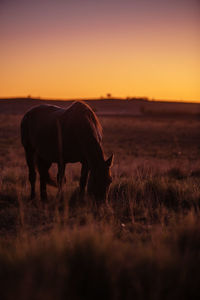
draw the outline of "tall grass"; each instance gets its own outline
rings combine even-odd
[[[0,258],[1,296],[6,299],[94,299],[195,299],[199,296],[199,275],[200,259],[199,255],[200,237],[199,220],[192,213],[182,218],[181,223],[170,225],[169,229],[159,227],[151,228],[149,233],[139,233],[136,225],[132,224],[132,241],[122,239],[126,234],[122,232],[122,238],[117,235],[113,226],[94,222],[83,226],[67,227],[59,230],[55,229],[49,234],[41,234],[37,236],[26,234],[21,234],[13,241],[1,241]]]

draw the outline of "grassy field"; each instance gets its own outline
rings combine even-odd
[[[0,113],[0,285],[1,299],[198,299],[200,295],[200,211],[200,119],[194,114],[186,117],[168,116],[162,117],[144,115],[140,117],[100,116],[104,134],[103,143],[107,157],[113,152],[115,156],[113,170],[113,182],[111,186],[108,202],[97,211],[90,201],[85,204],[76,202],[72,208],[71,203],[75,198],[81,165],[77,164],[67,166],[66,175],[67,180],[64,190],[65,207],[63,212],[59,213],[57,207],[56,190],[48,186],[49,201],[44,210],[38,197],[33,203],[29,199],[29,185],[23,149],[20,143],[19,127],[22,113],[16,114]],[[52,172],[56,173],[56,166],[52,166]],[[37,183],[37,193],[39,196],[39,188]]]

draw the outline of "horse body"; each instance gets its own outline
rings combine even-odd
[[[48,171],[52,163],[58,163],[58,176],[57,176],[59,188],[61,188],[65,170],[65,164],[70,163],[80,162],[82,166],[80,181],[80,191],[83,195],[89,174],[88,191],[96,197],[105,198],[108,189],[110,178],[110,167],[113,159],[111,158],[105,162],[102,146],[101,147],[102,131],[101,126],[95,114],[89,106],[81,102],[74,102],[67,110],[56,106],[48,105],[41,105],[34,108],[27,112],[24,116],[21,123],[21,138],[25,151],[27,164],[29,169],[29,178],[31,185],[31,198],[35,197],[35,182],[36,178],[35,165],[37,165],[40,176],[40,192],[43,199],[47,198],[46,189],[46,183],[54,184],[50,176]]]

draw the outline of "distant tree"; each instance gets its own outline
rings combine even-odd
[[[112,94],[111,96],[111,93],[107,93],[107,98],[111,98]]]

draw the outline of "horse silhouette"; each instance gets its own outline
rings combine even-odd
[[[102,138],[102,127],[97,117],[92,109],[86,104],[82,102],[74,102],[70,107],[66,109],[51,105],[40,105],[33,108],[25,114],[21,122],[21,138],[22,144],[25,150],[26,161],[29,169],[29,179],[31,187],[31,199],[35,198],[36,167],[40,176],[40,196],[44,202],[47,198],[46,184],[57,186],[61,190],[64,179],[65,169],[66,164],[78,162],[82,163],[80,181],[80,195],[84,196],[86,184],[88,194],[94,197],[97,201],[106,200],[109,188],[112,181],[110,169],[113,161],[113,154],[105,161],[103,149],[101,144]],[[52,163],[57,163],[58,167],[57,181],[53,180],[49,173],[49,169]]]

